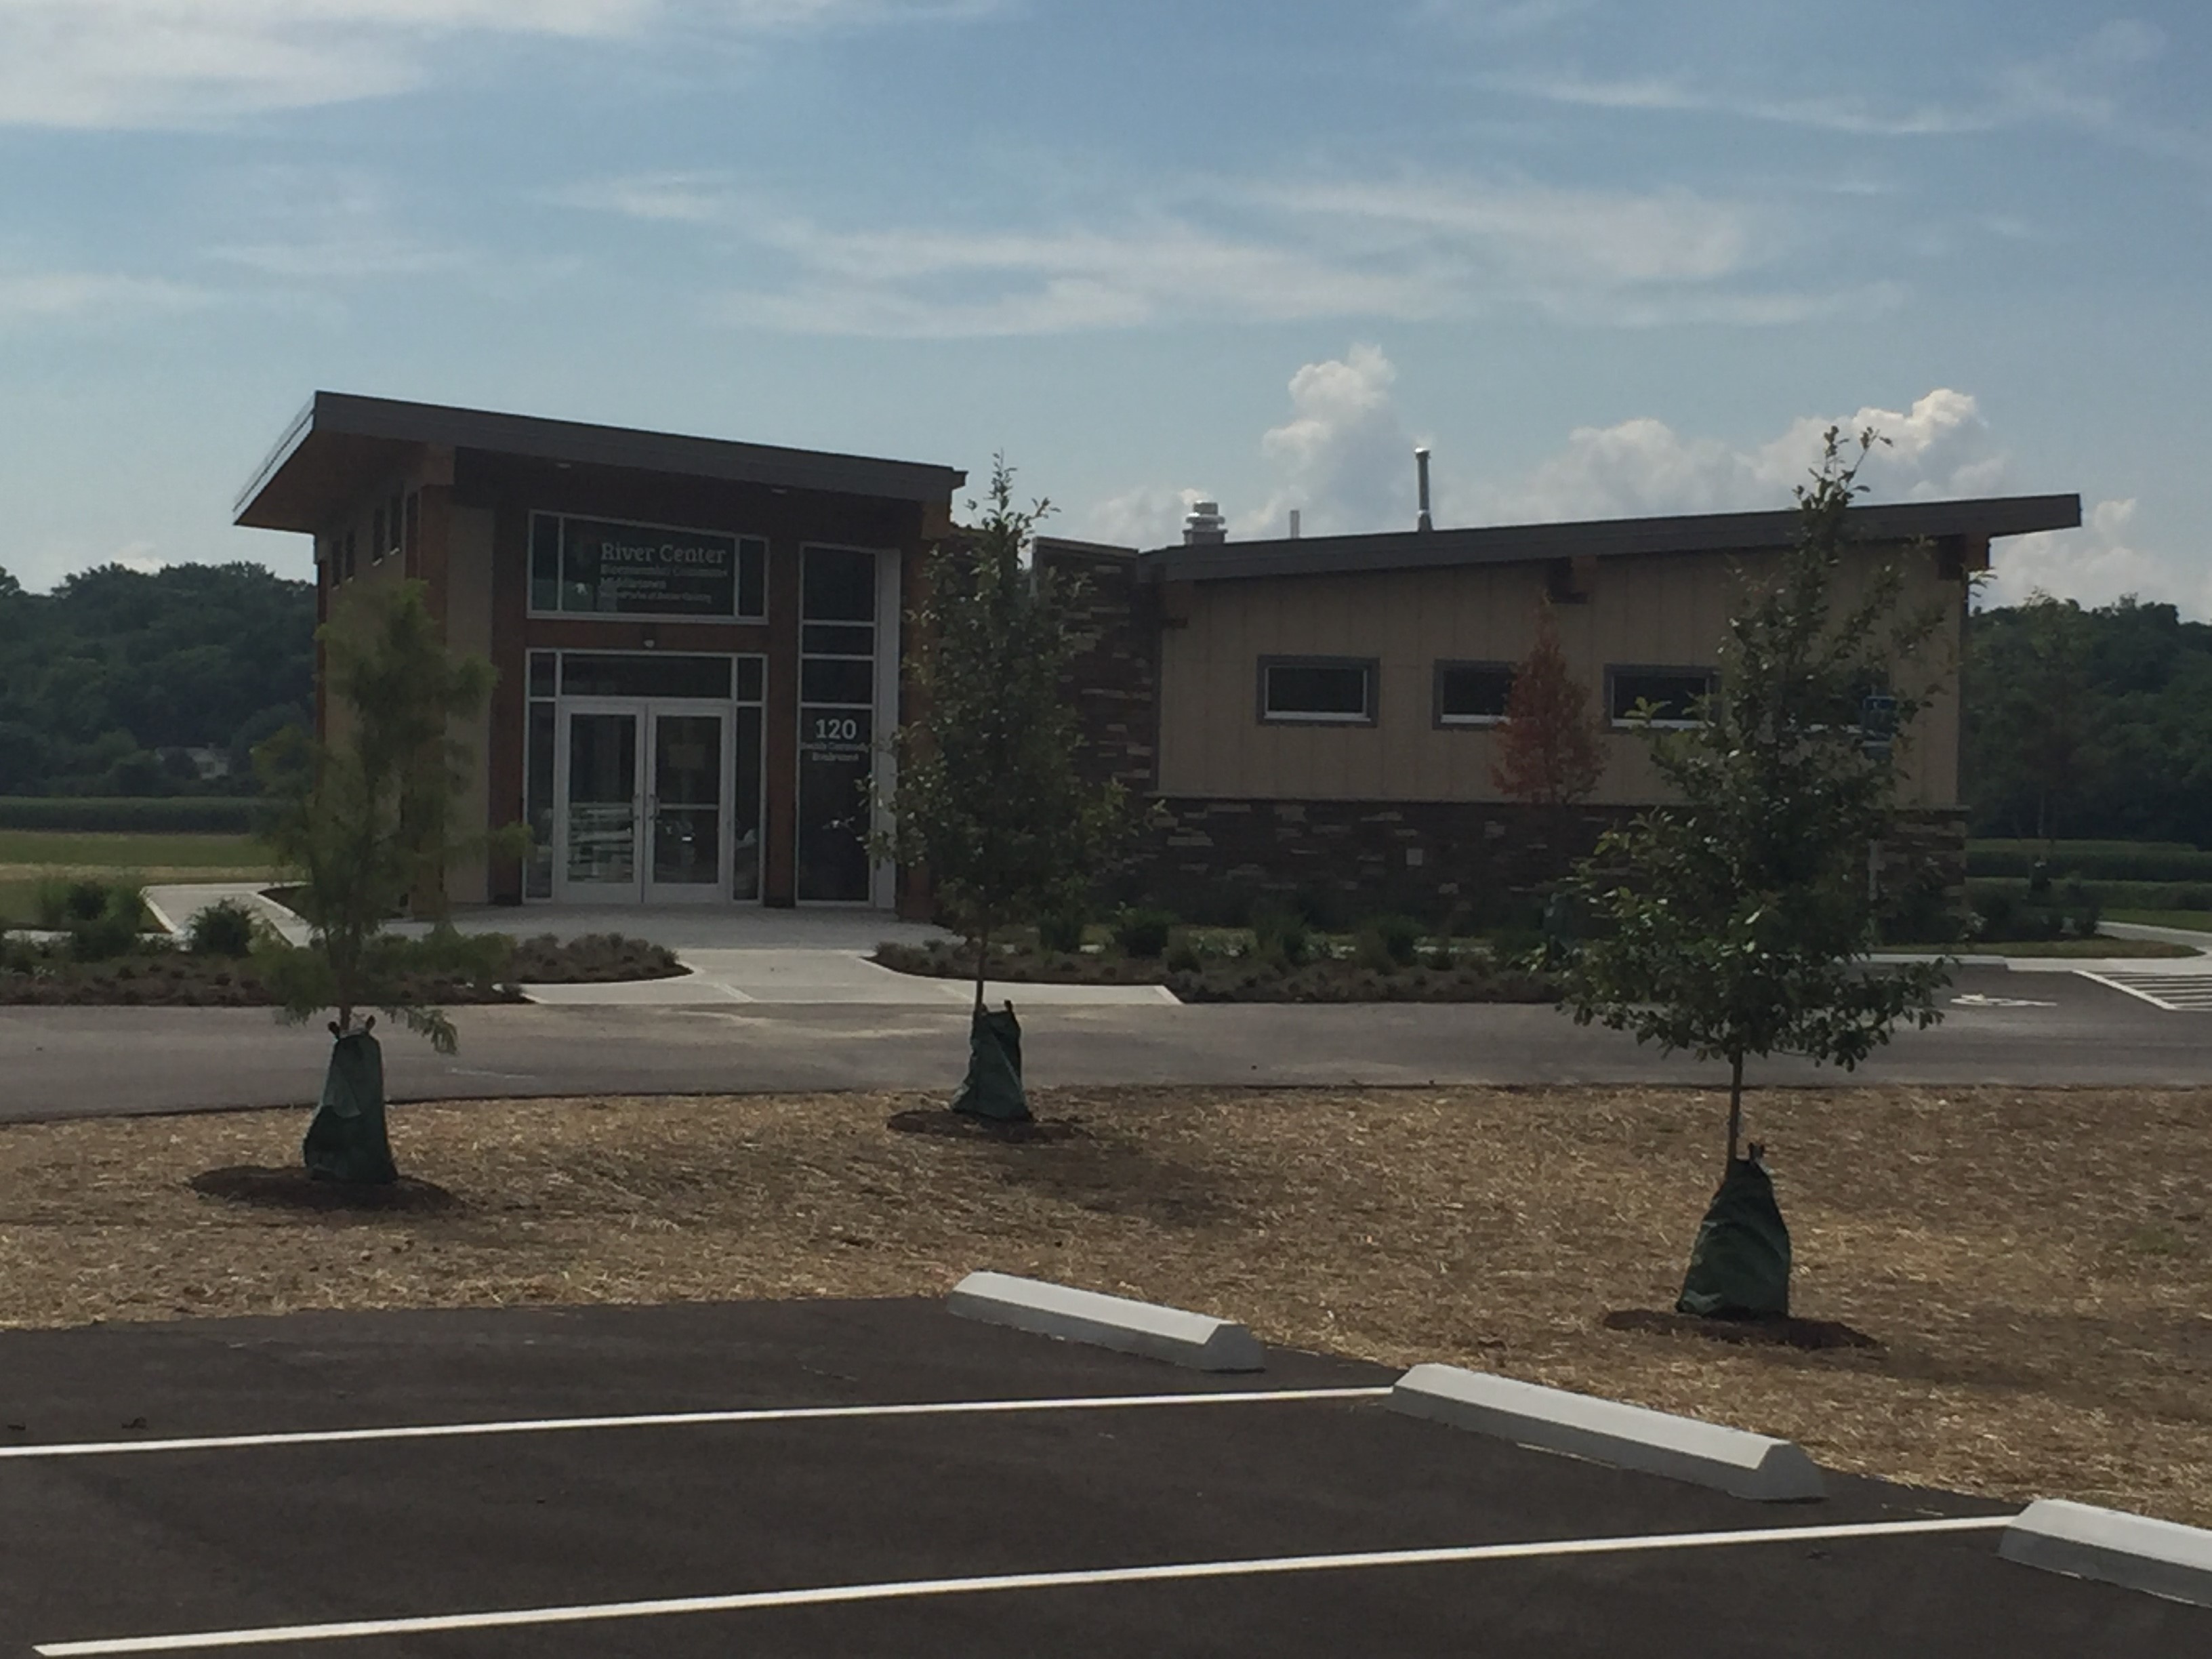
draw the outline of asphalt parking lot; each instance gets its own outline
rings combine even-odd
[[[256,1651],[301,1656],[966,1656],[1474,1654],[1747,1656],[2006,1653],[2009,1659],[2212,1652],[2212,1612],[2008,1565],[1996,1555],[1998,1504],[1838,1477],[1821,1503],[1773,1506],[1510,1446],[1387,1411],[1376,1396],[1393,1374],[1348,1360],[1275,1352],[1263,1374],[1216,1377],[956,1319],[931,1301],[337,1315],[0,1334],[0,1655]]]

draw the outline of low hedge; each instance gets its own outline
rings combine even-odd
[[[2087,882],[2212,883],[2212,854],[2182,843],[2062,841],[2051,844],[2047,861],[2048,874],[2056,881],[2075,876]],[[2031,878],[2038,860],[2046,858],[2043,842],[1973,840],[1967,844],[1967,869],[1970,878]]]
[[[1172,951],[1165,963],[1123,956],[1057,953],[1018,948],[994,951],[989,971],[994,981],[1012,983],[1159,984],[1187,1003],[1556,1002],[1559,991],[1548,976],[1467,957],[1407,967],[1379,965],[1370,958],[1326,957],[1293,964],[1270,956],[1193,956],[1182,966]],[[900,972],[951,979],[972,978],[974,957],[963,946],[880,945],[872,960]]]
[[[173,834],[251,834],[257,829],[261,801],[244,797],[111,798],[0,797],[0,830]]]

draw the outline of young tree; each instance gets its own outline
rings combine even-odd
[[[969,1081],[956,1107],[993,1116],[1027,1116],[1019,1090],[1018,1033],[1011,1014],[988,1014],[983,1003],[990,940],[1010,927],[1071,908],[1121,848],[1129,828],[1124,793],[1117,784],[1086,784],[1075,764],[1081,732],[1061,681],[1080,642],[1073,630],[1073,586],[1024,560],[1036,524],[1050,508],[1042,499],[1024,511],[1012,504],[1013,470],[994,457],[988,505],[974,532],[935,549],[927,563],[924,596],[911,617],[915,646],[910,671],[918,710],[893,738],[897,781],[888,799],[875,798],[892,827],[873,838],[875,853],[927,871],[942,918],[963,933],[975,956],[975,990]]]
[[[291,727],[255,751],[274,808],[266,837],[277,857],[301,876],[295,906],[313,930],[307,950],[264,947],[262,968],[284,1018],[299,1023],[332,1009],[334,1047],[320,1104],[302,1148],[311,1175],[387,1184],[397,1178],[384,1123],[381,1060],[371,1016],[355,1027],[363,1008],[375,1006],[450,1054],[457,1037],[448,1016],[413,999],[409,981],[427,969],[489,978],[502,965],[507,942],[494,936],[467,940],[444,927],[419,945],[385,934],[384,924],[411,902],[419,914],[445,916],[444,872],[450,859],[471,845],[512,853],[517,832],[465,839],[453,835],[452,805],[464,787],[467,750],[449,736],[449,722],[480,710],[494,682],[489,663],[449,653],[425,605],[423,584],[413,581],[347,593],[337,615],[323,629],[336,736],[322,742]]]
[[[1556,819],[1595,790],[1606,764],[1598,729],[1590,712],[1589,689],[1568,669],[1551,602],[1543,599],[1538,606],[1535,638],[1526,658],[1515,668],[1504,720],[1498,731],[1497,758],[1492,769],[1492,782],[1508,798],[1545,809]]]
[[[1853,603],[1836,592],[1853,541],[1847,515],[1871,432],[1847,463],[1833,428],[1810,488],[1799,487],[1799,539],[1768,580],[1743,572],[1746,592],[1722,646],[1717,689],[1702,702],[1699,724],[1680,732],[1647,730],[1657,768],[1680,799],[1607,835],[1580,871],[1579,885],[1601,929],[1567,969],[1565,1006],[1580,1024],[1596,1021],[1662,1046],[1730,1064],[1725,1200],[1740,1176],[1765,1188],[1755,1160],[1738,1161],[1746,1059],[1783,1052],[1852,1068],[1904,1022],[1923,1028],[1941,1018],[1933,998],[1948,979],[1941,963],[1868,969],[1879,906],[1869,877],[1871,850],[1886,838],[1893,819],[1896,745],[1864,715],[1870,691],[1887,685],[1899,739],[1926,702],[1935,672],[1923,653],[1936,618],[1907,610],[1896,564],[1877,563]]]

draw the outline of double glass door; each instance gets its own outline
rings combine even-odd
[[[738,796],[732,714],[758,712],[673,702],[572,700],[562,704],[556,743],[556,898],[570,902],[669,902],[723,901],[732,895],[732,816]]]

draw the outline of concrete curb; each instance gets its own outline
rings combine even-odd
[[[948,1295],[948,1309],[955,1315],[1164,1360],[1206,1371],[1254,1371],[1264,1369],[1264,1347],[1243,1325],[1195,1313],[993,1272],[968,1274]]]
[[[1998,1553],[2005,1559],[2041,1570],[2106,1583],[2197,1605],[2212,1607],[2212,1531],[2065,1500],[2039,1499],[2014,1520],[2002,1534]]]
[[[1407,1371],[1395,1386],[1387,1403],[1395,1411],[1545,1449],[1711,1487],[1760,1502],[1819,1499],[1825,1494],[1820,1470],[1792,1443],[1617,1402],[1437,1364],[1424,1364]]]

